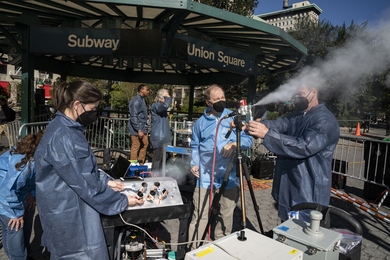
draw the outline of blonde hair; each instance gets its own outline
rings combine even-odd
[[[154,100],[156,102],[162,102],[166,99],[164,97],[167,93],[169,94],[168,90],[163,88],[164,89],[159,89]]]

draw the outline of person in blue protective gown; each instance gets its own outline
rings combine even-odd
[[[130,135],[131,141],[130,156],[130,160],[136,160],[142,165],[144,164],[146,159],[147,153],[147,149],[149,144],[148,129],[148,119],[149,121],[147,98],[149,94],[149,87],[145,84],[140,84],[137,89],[138,89],[137,95],[131,99],[128,106],[130,114],[128,124],[128,128]]]
[[[273,120],[250,121],[246,127],[246,131],[253,136],[263,138],[263,145],[277,156],[272,191],[272,195],[278,205],[278,215],[282,221],[287,220],[290,210],[294,205],[305,202],[317,203],[325,206],[329,206],[330,198],[332,177],[331,176],[331,166],[333,153],[339,139],[339,125],[335,117],[326,107],[324,103],[319,103],[318,96],[318,89],[308,85],[304,85],[296,91],[294,98],[295,111],[284,117]],[[300,214],[300,218],[306,221],[311,221],[306,211]]]
[[[0,157],[0,222],[2,230],[2,238],[4,250],[9,259],[14,260],[25,260],[30,252],[30,248],[29,243],[30,239],[35,208],[35,169],[33,157],[36,148],[43,134],[43,130],[35,134],[31,134],[26,136],[21,140],[11,149],[3,153]]]
[[[93,123],[97,118],[97,110],[101,97],[100,90],[90,83],[85,81],[74,81],[70,83],[64,82],[54,92],[53,105],[56,110],[55,118],[48,124],[43,137],[35,153],[34,157],[36,168],[36,199],[43,230],[42,245],[46,246],[51,255],[51,259],[109,259],[108,251],[100,218],[100,214],[113,215],[123,212],[127,207],[142,204],[143,200],[139,200],[135,197],[118,192],[124,189],[123,183],[110,179],[108,175],[98,170],[96,159],[84,135],[84,127]]]
[[[207,225],[209,215],[210,199],[210,189],[214,193],[220,189],[228,166],[237,149],[237,133],[235,128],[231,133],[227,139],[226,136],[230,128],[230,124],[233,120],[233,116],[223,120],[217,129],[218,121],[233,111],[226,108],[226,101],[223,89],[218,85],[211,85],[205,92],[207,108],[205,109],[204,113],[195,123],[192,130],[191,151],[191,172],[197,179],[196,185],[193,197],[194,210],[188,233],[190,241],[201,240]],[[229,173],[225,190],[220,199],[220,209],[214,233],[214,238],[217,239],[230,234],[232,230],[233,220],[233,213],[239,197],[239,179],[236,174],[236,160]],[[252,143],[252,137],[241,131],[241,150],[249,149]],[[213,165],[213,158],[215,139],[216,141],[216,158],[214,168]],[[196,241],[191,246],[192,249],[196,248]]]
[[[150,145],[153,150],[152,167],[152,173],[157,176],[161,176],[163,175],[161,171],[162,166],[163,154],[163,148],[164,144],[171,144],[171,130],[169,125],[169,121],[168,110],[172,102],[172,98],[170,97],[167,88],[158,90],[154,101],[151,107],[151,126],[150,141]]]

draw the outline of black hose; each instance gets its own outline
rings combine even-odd
[[[305,203],[301,203],[294,205],[291,209],[291,211],[306,210],[311,210],[309,209],[321,211],[328,209],[330,214],[340,218],[341,219],[348,223],[354,230],[354,232],[360,235],[363,235],[363,231],[362,227],[359,222],[355,219],[348,213],[343,210],[333,207],[328,207],[315,203],[307,202],[303,202]]]

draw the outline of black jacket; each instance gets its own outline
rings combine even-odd
[[[15,120],[16,112],[12,109],[6,104],[2,106],[0,107],[2,107],[2,111],[3,111],[6,118],[1,121],[1,123],[5,123],[10,122]]]

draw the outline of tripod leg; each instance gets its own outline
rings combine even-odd
[[[247,165],[245,159],[243,165],[242,163],[244,173],[247,183],[250,193],[253,204],[256,214],[260,229],[262,235],[263,233],[263,236],[265,232],[264,231],[260,216],[259,210],[259,206],[257,204],[253,189],[251,182],[249,173]]]
[[[239,153],[238,160],[237,175],[239,179],[240,186],[240,190],[241,208],[241,212],[242,216],[241,217],[242,221],[241,224],[243,229],[247,228],[246,227],[246,209],[245,196],[243,182],[243,174],[242,155],[240,154]]]
[[[215,219],[218,213],[220,204],[219,206],[220,199],[226,188],[230,173],[233,168],[235,160],[236,160],[236,156],[233,155],[225,172],[224,178],[221,186],[218,192],[214,197],[212,203],[211,207],[209,210],[209,218],[201,240],[200,246],[203,245],[203,241],[205,238],[210,225]]]

